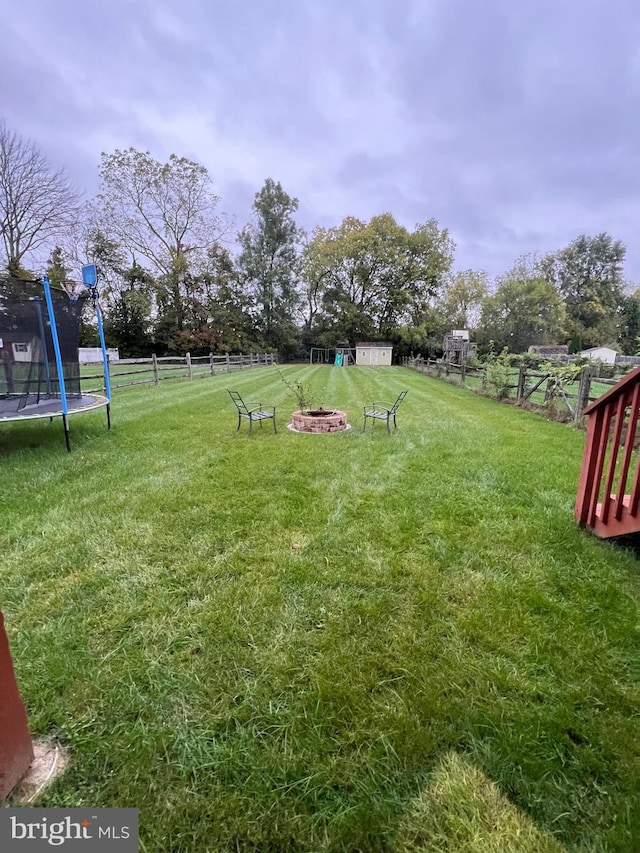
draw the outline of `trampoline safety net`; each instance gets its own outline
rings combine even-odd
[[[26,415],[33,406],[42,410],[50,400],[52,410],[59,408],[61,399],[60,384],[49,315],[42,282],[0,277],[0,417],[20,414]],[[65,292],[50,288],[63,369],[65,391],[68,399],[81,398],[79,361],[78,356],[79,334],[84,298],[72,302]]]

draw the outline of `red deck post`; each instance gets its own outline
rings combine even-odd
[[[25,774],[34,758],[33,747],[23,703],[19,693],[4,625],[4,618],[0,611],[0,802],[4,801],[8,795]]]

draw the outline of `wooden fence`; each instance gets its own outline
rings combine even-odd
[[[215,355],[211,353],[207,356],[192,357],[188,352],[185,357],[160,357],[121,359],[109,364],[109,376],[112,389],[150,383],[158,384],[164,380],[181,378],[191,380],[199,377],[212,376],[218,373],[229,373],[262,366],[271,366],[276,363],[274,354],[261,354]],[[88,387],[92,380],[103,379],[103,373],[86,373],[81,369],[82,388],[84,392],[101,391],[102,388]]]
[[[441,360],[416,358],[404,358],[403,365],[436,378],[463,385],[472,389],[484,389],[489,393],[502,399],[512,399],[523,402],[528,401],[537,405],[548,407],[552,402],[559,412],[563,411],[576,422],[581,419],[583,410],[592,402],[608,391],[618,380],[598,377],[592,365],[587,365],[571,380],[558,381],[557,376],[524,366],[512,369],[503,377],[504,381],[498,393],[492,393],[495,379],[491,383],[486,364],[481,368],[470,368],[465,365],[452,364]]]

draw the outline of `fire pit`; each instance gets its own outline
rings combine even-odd
[[[347,422],[347,418],[346,413],[336,410],[330,410],[322,408],[309,410],[305,412],[299,411],[293,413],[291,423],[287,426],[291,431],[310,433],[328,433],[346,430],[350,428]]]

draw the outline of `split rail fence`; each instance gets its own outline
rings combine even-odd
[[[485,389],[487,393],[502,399],[510,399],[522,402],[528,401],[539,406],[548,406],[552,401],[557,409],[564,412],[576,422],[580,421],[584,409],[618,382],[618,379],[610,379],[600,378],[593,366],[587,365],[571,380],[560,381],[553,373],[543,372],[523,365],[512,369],[505,376],[498,393],[494,393],[493,385],[485,368],[472,368],[434,359],[404,358],[403,365],[436,378],[463,385],[472,389]]]
[[[192,380],[199,377],[209,376],[276,364],[275,356],[270,353],[260,353],[231,355],[227,354],[192,357],[188,352],[185,357],[159,357],[122,359],[109,363],[109,376],[112,389],[121,388],[135,385],[153,383],[157,385],[163,381],[171,379],[185,379]],[[98,391],[102,389],[88,387],[92,380],[103,379],[103,373],[85,373],[83,368],[81,375],[83,392]]]

